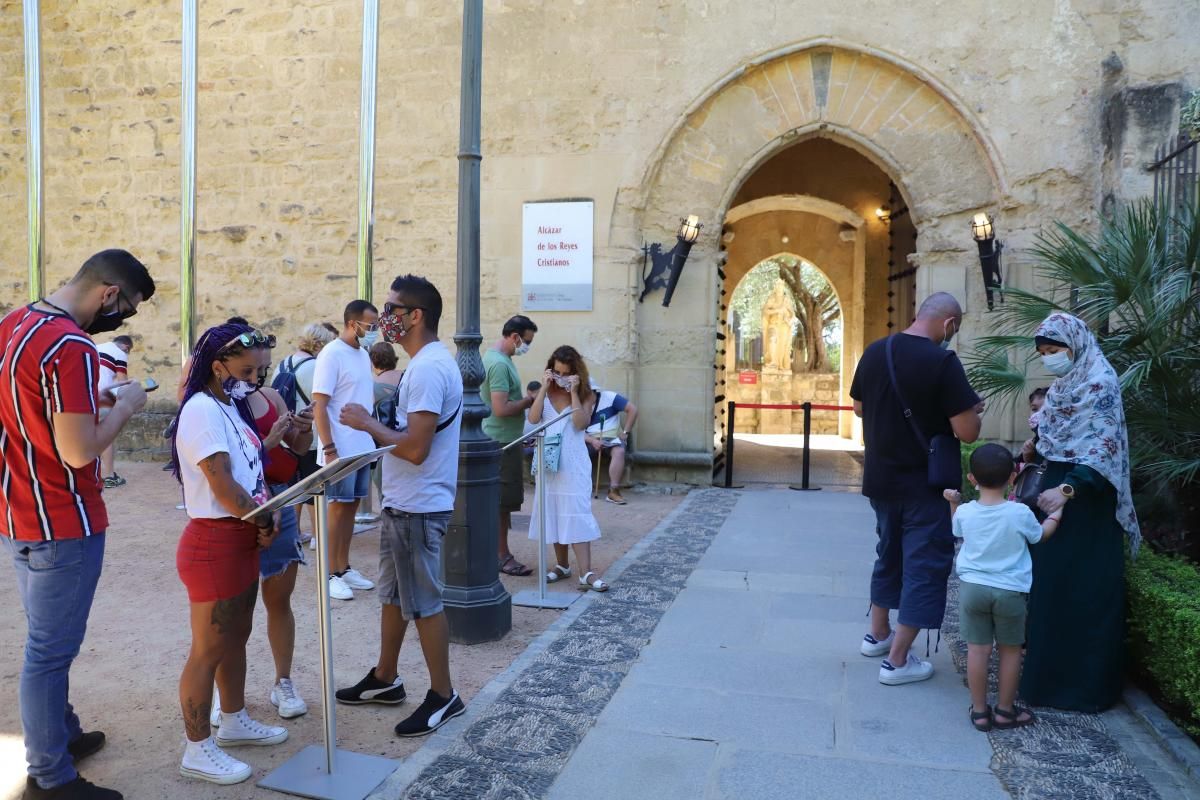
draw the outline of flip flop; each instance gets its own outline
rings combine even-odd
[[[499,563],[499,571],[504,574],[511,576],[522,577],[531,575],[533,570],[527,566],[518,562],[511,553]]]

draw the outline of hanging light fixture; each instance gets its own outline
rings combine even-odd
[[[981,212],[974,215],[971,224],[972,235],[977,244],[987,301],[988,310],[994,310],[994,292],[999,292],[1000,302],[1004,303],[1000,265],[1003,244],[996,239],[993,221],[986,213]]]
[[[638,299],[641,303],[651,290],[665,287],[666,290],[662,305],[668,308],[692,246],[698,239],[702,226],[697,215],[689,215],[680,220],[676,244],[671,250],[664,253],[660,243],[649,244],[643,247],[644,260],[643,265],[643,291]],[[647,274],[646,268],[649,259],[651,268]]]

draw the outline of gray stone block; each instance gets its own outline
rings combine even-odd
[[[613,728],[599,727],[590,732],[548,793],[549,800],[577,800],[581,798],[654,798],[658,800],[692,800],[702,797],[711,767],[717,756],[717,743],[638,733]]]
[[[991,773],[986,771],[986,761],[982,771],[964,771],[928,768],[905,763],[883,763],[865,760],[805,755],[787,755],[774,752],[755,752],[739,749],[723,758],[707,798],[714,800],[814,800],[909,797],[925,800],[1008,800],[1009,796]]]

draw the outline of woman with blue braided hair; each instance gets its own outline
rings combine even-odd
[[[177,570],[189,593],[192,644],[179,684],[187,741],[180,769],[184,776],[222,784],[238,783],[250,777],[252,768],[223,751],[222,746],[278,744],[288,738],[287,728],[265,725],[250,718],[245,709],[246,643],[250,634],[259,581],[259,552],[271,545],[279,529],[279,515],[262,515],[249,523],[240,520],[270,497],[264,477],[264,448],[246,399],[254,390],[262,351],[273,343],[270,338],[244,324],[229,323],[206,330],[193,352],[172,439],[172,472],[182,484],[189,521],[177,548]],[[218,736],[212,737],[210,718],[214,677],[219,688],[223,710]]]

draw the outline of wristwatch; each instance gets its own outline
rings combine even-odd
[[[1069,500],[1074,498],[1076,492],[1074,487],[1066,482],[1060,485],[1059,489],[1065,498]]]

